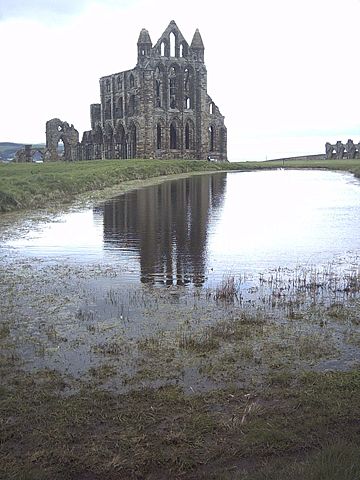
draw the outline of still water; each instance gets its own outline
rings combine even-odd
[[[7,241],[1,248],[22,255],[40,257],[47,261],[98,262],[106,262],[119,267],[129,282],[164,284],[214,285],[226,274],[240,275],[257,273],[280,267],[294,268],[299,265],[322,265],[333,262],[350,261],[356,264],[360,248],[360,182],[350,174],[324,171],[278,171],[269,171],[221,173],[195,176],[169,181],[127,193],[90,209],[77,210],[59,217],[49,223],[41,223],[19,238]]]

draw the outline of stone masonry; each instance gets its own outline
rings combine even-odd
[[[191,44],[186,41],[175,22],[172,20],[154,46],[146,29],[141,30],[137,44],[137,65],[132,69],[100,78],[100,95],[101,103],[90,105],[91,130],[84,132],[81,143],[76,142],[76,130],[58,119],[47,121],[47,148],[53,159],[60,139],[64,142],[65,160],[79,160],[125,158],[150,158],[213,159],[219,161],[227,161],[227,132],[222,114],[217,106],[207,92],[207,72],[204,60],[204,46],[199,30],[195,31]]]

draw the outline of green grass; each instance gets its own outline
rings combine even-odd
[[[36,208],[46,206],[50,203],[59,203],[72,201],[76,195],[119,185],[127,181],[138,180],[167,175],[182,174],[192,172],[204,172],[224,170],[248,170],[278,168],[320,168],[349,171],[360,177],[360,160],[331,160],[301,161],[297,160],[258,162],[226,163],[211,163],[203,161],[163,160],[117,160],[73,162],[75,163],[60,162],[40,164],[6,164],[0,165],[0,212],[29,208]]]
[[[246,392],[238,388],[217,390],[212,392],[187,396],[177,387],[171,386],[155,390],[147,388],[120,395],[101,390],[93,384],[72,380],[47,370],[29,375],[13,369],[1,391],[2,432],[0,477],[16,479],[74,479],[181,478],[188,479],[209,478],[286,479],[358,479],[360,438],[358,428],[360,412],[360,373],[356,371],[344,373],[314,373],[301,375],[293,385],[275,382],[272,387],[262,392]],[[66,393],[69,387],[76,388],[73,392]]]

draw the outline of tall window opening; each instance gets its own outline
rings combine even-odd
[[[184,82],[185,104],[185,109],[189,109],[193,108],[193,96],[194,92],[193,85],[193,79],[192,70],[189,68],[185,68],[184,73]]]
[[[155,72],[155,106],[157,107],[161,107],[162,105],[162,73],[159,67],[156,67]]]
[[[122,89],[122,81],[121,77],[117,77],[117,83],[118,91],[121,91]]]
[[[177,149],[177,136],[176,125],[173,123],[171,123],[170,128],[170,149]]]
[[[134,115],[136,112],[136,106],[135,95],[131,95],[129,101],[129,110],[128,114],[130,115]]]
[[[130,88],[134,87],[134,77],[131,73],[129,81],[130,87]]]
[[[110,93],[110,80],[106,80],[106,93]]]
[[[112,100],[108,99],[105,104],[105,119],[111,119],[111,101]]]
[[[170,71],[169,72],[169,86],[170,104],[170,108],[176,108],[176,96],[177,92],[176,85],[176,71],[174,67],[171,67]]]
[[[190,130],[189,125],[187,122],[185,129],[185,149],[190,149]]]
[[[172,31],[170,34],[170,55],[171,57],[175,57],[176,55],[176,37],[174,33]]]
[[[215,127],[211,126],[209,128],[209,145],[211,153],[213,150],[214,152],[214,128]]]
[[[157,127],[157,149],[161,149],[162,147],[161,136],[162,138],[162,129],[160,124],[158,124]]]
[[[214,114],[214,104],[215,103],[211,102],[209,108],[209,110],[210,114]]]
[[[65,153],[65,148],[64,143],[62,139],[60,139],[57,146],[56,150],[59,157],[63,157]]]
[[[165,43],[164,40],[161,44],[160,48],[160,52],[161,56],[165,56]]]

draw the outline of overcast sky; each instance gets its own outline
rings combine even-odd
[[[223,113],[228,131],[228,152],[230,160],[262,159],[323,152],[325,141],[334,142],[351,138],[357,143],[360,139],[360,64],[359,53],[360,0],[223,0],[215,3],[203,0],[184,0],[180,2],[133,0],[0,0],[0,38],[1,60],[0,87],[0,141],[35,143],[45,141],[45,122],[55,117],[73,124],[81,133],[90,129],[89,105],[99,101],[99,77],[133,68],[137,59],[137,38],[142,27],[147,28],[154,44],[173,18],[190,44],[195,29],[199,28],[205,47],[205,58],[208,74],[208,93]]]

